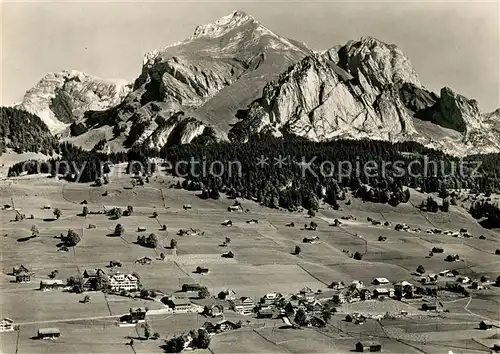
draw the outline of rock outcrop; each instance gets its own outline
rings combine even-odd
[[[244,140],[251,132],[270,131],[277,135],[286,131],[318,141],[340,138],[366,138],[396,141],[412,140],[455,154],[461,155],[476,152],[500,151],[500,135],[492,134],[488,127],[494,125],[483,121],[477,101],[468,99],[444,87],[439,97],[422,86],[410,62],[398,48],[370,37],[364,37],[357,41],[351,41],[343,46],[309,56],[290,68],[278,78],[265,86],[262,96],[250,104],[248,108],[239,112],[238,116],[241,120],[233,127],[229,135],[233,140]]]
[[[122,80],[105,80],[76,71],[64,71],[56,73],[49,73],[44,77],[31,89],[27,91],[21,103],[15,108],[23,109],[40,117],[53,134],[60,133],[73,122],[83,117],[84,113],[89,110],[102,110],[118,105],[131,90],[131,84]]]
[[[134,84],[134,89],[119,106],[104,112],[89,112],[86,118],[87,134],[91,134],[91,130],[105,125],[121,127],[114,130],[121,135],[126,135],[125,146],[144,143],[151,147],[161,147],[166,142],[188,142],[203,133],[207,127],[212,127],[219,138],[226,138],[231,123],[235,121],[236,112],[258,97],[265,84],[277,76],[290,65],[295,63],[312,52],[303,44],[278,36],[250,16],[239,10],[210,24],[198,26],[191,38],[159,50],[146,53],[141,74]]]

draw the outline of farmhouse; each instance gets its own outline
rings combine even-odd
[[[205,267],[198,266],[196,269],[196,273],[203,274],[207,274],[209,273],[209,269]]]
[[[166,301],[166,305],[170,307],[173,311],[179,313],[184,312],[188,312],[192,311],[193,307],[191,303],[188,299],[179,298],[171,297]]]
[[[306,237],[303,239],[303,243],[308,243],[312,244],[320,242],[319,241],[319,237],[317,236],[313,237]]]
[[[469,283],[470,282],[470,278],[466,276],[462,277],[460,277],[456,280],[459,282],[463,284]]]
[[[422,311],[437,311],[437,305],[435,304],[430,304],[424,303],[421,308]]]
[[[62,280],[50,279],[42,279],[40,282],[40,290],[42,291],[46,291],[59,288],[63,288],[65,285],[63,281]]]
[[[376,278],[373,280],[373,284],[376,285],[382,285],[389,284],[389,280],[386,278]]]
[[[60,332],[58,328],[42,328],[38,330],[38,338],[41,339],[56,339],[60,337]]]
[[[13,267],[13,269],[12,273],[15,277],[18,274],[23,272],[32,274],[32,270],[31,267],[26,266],[22,265],[17,265]]]
[[[108,285],[110,290],[116,292],[123,291],[121,290],[129,291],[138,290],[138,280],[135,276],[130,274],[125,274],[117,273],[109,277],[109,281]]]
[[[14,331],[14,322],[13,320],[8,318],[5,318],[0,321],[0,332]]]
[[[242,297],[239,299],[235,300],[231,302],[231,309],[232,309],[236,312],[242,314],[249,314],[253,312],[254,305],[254,301],[251,298],[247,297]]]
[[[218,294],[218,298],[222,300],[226,300],[228,301],[235,300],[236,298],[236,293],[234,290],[230,289],[227,289],[222,291]]]
[[[356,351],[359,352],[381,352],[382,350],[382,344],[378,341],[361,341],[356,344]]]
[[[31,279],[31,275],[29,272],[21,271],[15,275],[16,283],[30,283]]]
[[[133,323],[144,322],[146,317],[146,312],[145,308],[140,307],[138,308],[130,308],[129,312],[130,316],[130,321]]]
[[[394,289],[382,288],[378,288],[373,290],[373,297],[376,298],[380,297],[381,296],[391,297],[394,296]]]
[[[479,327],[481,330],[485,330],[492,329],[494,326],[493,322],[485,321],[484,320],[479,323]]]
[[[135,262],[136,264],[147,265],[151,264],[152,262],[152,258],[146,256],[138,258]]]
[[[204,309],[203,313],[204,315],[212,317],[223,316],[224,309],[222,305],[217,304],[213,304],[209,306],[205,306]]]
[[[200,291],[202,287],[201,285],[197,284],[183,284],[182,287],[182,291],[185,292],[191,292]]]

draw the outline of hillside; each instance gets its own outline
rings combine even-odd
[[[25,111],[9,107],[0,107],[0,154],[10,150],[20,154],[28,151],[47,154],[52,154],[53,149],[58,145],[57,139],[51,134],[48,128],[38,116]]]

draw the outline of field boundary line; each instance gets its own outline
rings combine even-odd
[[[315,276],[303,267],[301,264],[297,263],[297,267],[298,266],[305,272],[310,276],[319,282],[327,286],[329,285],[329,284],[323,281],[317,277]]]
[[[19,328],[17,332],[16,347],[15,354],[19,353],[18,352],[19,341],[20,337],[21,327],[19,324]]]
[[[265,340],[270,343],[276,346],[277,346],[279,345],[275,342],[269,339],[262,334],[257,331],[256,329],[252,329],[252,331],[256,333],[257,335]]]

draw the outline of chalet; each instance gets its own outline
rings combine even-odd
[[[182,291],[185,292],[196,292],[201,290],[202,286],[198,284],[194,283],[196,284],[183,284],[182,287]]]
[[[231,251],[229,251],[223,254],[222,255],[223,258],[234,258],[234,253]]]
[[[40,282],[40,290],[42,291],[46,291],[61,288],[63,288],[65,285],[63,281],[64,280],[48,279],[42,279]]]
[[[249,224],[257,224],[258,222],[258,220],[256,219],[253,219],[245,221]]]
[[[226,220],[222,222],[221,225],[224,226],[232,226],[232,221],[230,220]]]
[[[242,209],[241,205],[231,205],[233,206],[229,206],[228,209],[229,212],[236,211],[243,211],[243,207]]]
[[[136,264],[147,265],[151,264],[153,260],[149,257],[146,256],[139,258],[135,261]]]
[[[476,290],[484,289],[484,286],[479,284],[477,281],[475,281],[471,283],[470,288]]]
[[[333,281],[328,287],[335,290],[340,290],[345,288],[345,286],[343,282],[339,282]]]
[[[228,301],[235,300],[236,298],[236,293],[234,290],[230,289],[225,289],[227,290],[222,291],[218,294],[218,298],[222,300],[226,300]]]
[[[217,326],[211,322],[207,321],[208,322],[205,322],[201,328],[205,329],[210,335],[213,335],[217,333]]]
[[[213,304],[209,306],[205,306],[204,309],[203,313],[204,315],[212,317],[223,316],[224,309],[222,305],[218,304]]]
[[[395,292],[398,296],[405,297],[412,295],[413,295],[415,288],[413,284],[407,281],[401,281],[403,282],[398,282],[394,284],[394,288]]]
[[[332,300],[336,303],[341,304],[345,302],[346,302],[346,298],[345,293],[341,292],[338,292],[332,296]]]
[[[285,305],[284,310],[286,315],[290,316],[294,316],[298,310],[301,310],[306,311],[307,309],[305,305],[301,301],[297,300],[291,300]]]
[[[31,281],[31,273],[23,271],[20,271],[22,272],[18,272],[15,276],[15,279],[16,283],[30,283]]]
[[[137,231],[140,232],[144,232],[148,229],[146,227],[138,226],[138,227]]]
[[[227,320],[222,320],[216,324],[216,327],[218,332],[222,332],[239,328],[240,326],[237,324],[231,321]]]
[[[484,330],[488,330],[493,328],[494,326],[495,325],[491,322],[482,320],[479,324],[479,329]]]
[[[254,302],[251,298],[247,297],[242,297],[239,299],[235,300],[231,302],[231,308],[236,312],[242,314],[249,314],[253,313],[254,303]]]
[[[360,289],[364,287],[364,286],[363,282],[358,280],[354,280],[351,284],[350,287],[353,288]]]
[[[450,270],[446,270],[448,269],[444,270],[440,272],[439,271],[439,276],[446,276],[449,272],[450,274]]]
[[[14,331],[14,322],[13,320],[8,318],[5,318],[0,321],[0,332]]]
[[[313,301],[314,299],[314,293],[311,288],[305,287],[299,291],[298,297],[306,301]]]
[[[378,341],[361,341],[356,344],[356,352],[381,352],[382,350],[382,344]]]
[[[260,318],[272,318],[273,316],[273,311],[268,309],[264,309],[266,310],[260,310],[257,312],[257,316]]]
[[[183,207],[184,210],[188,210],[192,209],[191,205],[189,204],[184,204]]]
[[[373,296],[374,298],[378,298],[382,296],[389,297],[395,296],[394,295],[394,289],[382,288],[378,288],[373,290]]]
[[[191,312],[193,308],[193,307],[189,299],[185,299],[181,298],[171,297],[166,301],[166,305],[170,307],[174,312],[178,313],[187,312]]]
[[[385,285],[390,283],[388,279],[386,278],[376,278],[373,280],[373,284],[376,285]]]
[[[360,293],[360,297],[362,301],[370,300],[372,297],[372,292],[368,289],[361,289]]]
[[[350,322],[354,324],[364,324],[366,321],[366,317],[357,313],[352,313],[354,314],[350,314],[346,315],[345,320],[346,322]]]
[[[130,322],[132,323],[136,323],[145,322],[146,316],[146,309],[141,307],[137,308],[130,308],[129,312],[130,316]]]
[[[109,264],[109,267],[121,267],[122,265],[120,261],[116,260],[111,260]]]
[[[326,324],[326,322],[321,318],[317,316],[312,316],[309,321],[310,325],[314,326],[315,327],[324,327]]]
[[[110,290],[114,292],[118,292],[123,290],[127,291],[131,291],[138,290],[138,280],[135,276],[130,274],[125,274],[117,273],[109,277],[108,285]]]
[[[38,330],[38,338],[41,339],[56,339],[60,337],[60,330],[57,328],[42,328]]]
[[[107,274],[101,269],[86,269],[83,274],[83,278],[97,278],[98,276],[102,276]]]
[[[209,268],[198,266],[196,269],[196,273],[203,274],[208,274],[209,272]]]
[[[31,267],[29,267],[22,265],[18,265],[13,267],[12,275],[16,276],[17,274],[22,273],[27,273],[31,274],[33,273]]]

